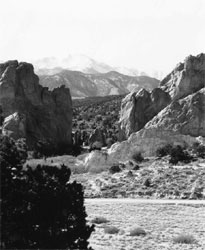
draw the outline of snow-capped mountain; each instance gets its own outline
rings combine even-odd
[[[138,76],[134,77],[121,74],[119,72],[113,71],[106,73],[90,74],[82,73],[84,72],[66,70],[62,70],[62,71],[52,75],[39,75],[40,80],[40,84],[51,89],[64,85],[69,88],[71,92],[71,96],[74,98],[94,96],[98,96],[117,95],[126,94],[132,91],[136,91],[140,89],[140,88],[144,88],[148,90],[152,90],[152,89],[157,87],[159,83],[157,79],[146,76]]]
[[[92,74],[101,73],[107,73],[111,71],[116,71],[122,74],[132,76],[149,75],[156,78],[156,74],[151,74],[144,72],[140,71],[139,69],[124,67],[111,66],[107,64],[93,59],[87,56],[79,54],[77,54],[71,55],[71,54],[64,58],[50,57],[43,58],[32,62],[35,68],[36,73],[40,75],[51,75],[59,72],[63,69],[66,69],[74,71],[80,71],[84,73]]]
[[[59,86],[64,85],[69,88],[70,88],[71,94],[73,98],[82,97],[96,96],[117,95],[129,93],[129,92],[134,90],[136,91],[141,88],[145,88],[150,90],[158,86],[159,81],[156,79],[148,76],[144,73],[142,77],[141,73],[135,69],[131,69],[124,67],[113,67],[108,65],[104,63],[99,62],[93,59],[83,55],[68,55],[67,57],[60,59],[54,57],[44,58],[40,60],[33,62],[35,71],[39,76],[41,85],[48,87],[51,89],[55,88]]]
[[[53,57],[49,57],[38,60],[33,62],[34,65],[38,74],[44,74],[47,70],[51,75],[52,71],[52,70],[57,71],[61,69],[66,69],[76,71],[80,71],[84,73],[88,73],[92,74],[99,73],[106,73],[110,71],[114,70],[114,68],[104,63],[99,62],[91,58],[84,55],[69,55],[66,57],[61,59],[59,58]]]

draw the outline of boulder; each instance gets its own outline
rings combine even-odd
[[[63,87],[57,88],[50,92],[48,88],[42,87],[39,83],[38,76],[34,73],[34,69],[32,65],[24,62],[18,63],[18,61],[9,61],[0,65],[0,104],[2,111],[2,116],[6,117],[3,122],[2,127],[2,132],[16,138],[26,137],[28,147],[34,147],[38,141],[48,142],[57,145],[64,142],[67,146],[72,144],[71,134],[72,120],[72,103],[69,89]]]
[[[136,93],[131,93],[126,96],[122,101],[120,116],[119,127],[119,136],[120,140],[128,138],[130,134],[138,131],[143,128],[148,121],[149,121],[165,107],[170,103],[171,99],[168,93],[164,92],[161,88],[156,88],[151,92],[146,91],[148,90],[142,89]]]

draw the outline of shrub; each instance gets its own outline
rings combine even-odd
[[[192,244],[196,242],[196,241],[192,235],[184,234],[182,234],[178,236],[173,239],[174,243],[187,244]]]
[[[34,150],[33,156],[36,158],[40,158],[44,156],[46,157],[58,155],[63,155],[68,154],[76,156],[80,154],[82,150],[82,148],[78,145],[71,145],[65,142],[63,142],[56,144],[54,142],[48,141],[39,140],[34,146],[33,150]]]
[[[72,249],[88,249],[88,239],[95,226],[86,226],[86,214],[85,210],[82,185],[75,182],[68,183],[71,173],[70,169],[63,165],[59,168],[39,165],[34,169],[28,166],[24,171],[21,164],[24,160],[12,140],[8,138],[1,139],[0,150],[1,180],[1,233],[1,249],[63,249],[67,248]]]
[[[132,159],[136,162],[141,162],[145,159],[144,158],[141,153],[142,152],[138,152],[138,151],[134,153],[133,152]]]
[[[189,163],[193,158],[186,150],[181,147],[181,146],[178,145],[174,147],[171,150],[170,154],[170,158],[169,163],[173,164],[177,164],[179,162]]]
[[[168,144],[164,146],[157,149],[156,152],[156,156],[161,158],[162,157],[169,155],[170,155],[172,149],[172,145]]]
[[[22,164],[26,161],[27,157],[27,149],[24,140],[18,140],[17,142],[13,140],[13,139],[6,136],[0,136],[0,166],[7,166],[19,168],[21,169]]]
[[[125,169],[126,167],[127,166],[123,163],[121,162],[118,164],[121,169]]]
[[[140,166],[136,164],[133,168],[134,171],[135,169],[135,171],[140,169]]]
[[[133,173],[130,169],[127,174],[127,177],[133,177]]]
[[[150,187],[151,182],[149,178],[145,179],[145,180],[143,184],[144,186],[149,187]]]
[[[112,174],[117,173],[122,171],[120,167],[118,166],[120,165],[112,165],[109,170],[110,173]]]
[[[82,152],[82,147],[79,145],[72,145],[71,149],[71,153],[70,151],[71,155],[76,156],[80,155]]]
[[[111,226],[107,227],[104,229],[104,231],[105,233],[110,234],[116,234],[120,231],[117,227]]]
[[[200,144],[201,143],[194,143],[192,147],[193,149],[193,153],[195,153],[197,157],[205,158],[205,146]]]
[[[141,236],[141,235],[145,236],[146,234],[145,230],[141,228],[138,227],[138,228],[131,229],[130,232],[130,236]]]
[[[109,222],[106,218],[102,217],[95,217],[91,222],[95,224],[99,224],[108,223]]]

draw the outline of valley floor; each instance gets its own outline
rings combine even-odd
[[[102,169],[95,168],[90,172],[86,171],[84,166],[81,163],[83,156],[77,158],[64,155],[66,156],[61,156],[44,159],[33,159],[26,162],[34,168],[37,164],[41,164],[53,166],[64,164],[71,168],[72,173],[71,177],[71,181],[75,180],[81,183],[84,187],[85,198],[134,198],[169,199],[201,199],[205,200],[205,159],[199,159],[188,164],[181,164],[173,165],[169,164],[166,158],[162,159],[150,158],[139,164],[139,169],[134,170],[135,165],[131,165],[127,164],[121,172],[112,174],[109,171],[109,167]]]
[[[205,250],[205,205],[198,205],[205,202],[199,200],[198,203],[194,201],[187,201],[182,204],[157,201],[159,202],[149,200],[148,202],[134,199],[114,199],[88,199],[85,203],[89,221],[96,217],[104,217],[110,222],[96,225],[96,230],[92,234],[90,240],[90,245],[96,250],[178,250]],[[173,243],[173,239],[181,234],[194,236],[193,237],[196,241],[192,244]],[[146,232],[146,236],[129,236],[129,230],[136,227],[143,228]],[[103,229],[108,226],[116,226],[120,231],[116,234],[106,234]]]
[[[133,170],[133,167],[127,166],[119,173],[111,174],[108,170],[100,173],[85,173],[73,175],[72,178],[75,179],[83,184],[85,188],[85,197],[90,198],[141,198],[164,199],[205,199],[205,160],[203,159],[187,164],[179,164],[175,166],[167,163],[166,159],[162,160],[151,159],[139,165],[139,170]]]

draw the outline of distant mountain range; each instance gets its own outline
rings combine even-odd
[[[136,91],[141,88],[146,88],[147,90],[151,90],[158,86],[159,82],[157,79],[144,75],[140,77],[138,71],[134,69],[122,68],[115,68],[103,63],[98,62],[86,56],[80,55],[76,55],[74,56],[70,55],[63,59],[56,59],[55,57],[45,58],[34,62],[35,71],[39,76],[41,85],[50,88],[48,89],[53,89],[59,86],[64,85],[70,89],[72,97],[77,98],[85,97],[96,96],[119,95],[128,93],[131,91]]]
[[[62,70],[62,71],[52,75],[39,75],[40,80],[40,84],[45,87],[47,87],[52,90],[57,87],[63,85],[70,88],[72,98],[95,96],[120,95],[128,93],[132,91],[136,91],[142,88],[146,88],[147,90],[151,90],[157,87],[159,83],[157,79],[146,76],[138,76],[134,77],[121,74],[115,71],[107,72],[109,73],[88,74],[82,73],[84,72],[66,70]]]
[[[66,69],[74,71],[80,71],[84,73],[90,74],[103,73],[107,73],[111,71],[116,71],[122,74],[134,76],[142,75],[141,74],[137,69],[133,69],[122,67],[113,67],[107,64],[100,62],[97,61],[91,58],[84,55],[69,55],[63,59],[59,59],[55,57],[49,57],[38,60],[31,62],[34,64],[36,71],[37,74],[41,75],[57,73],[61,71],[62,69]]]

